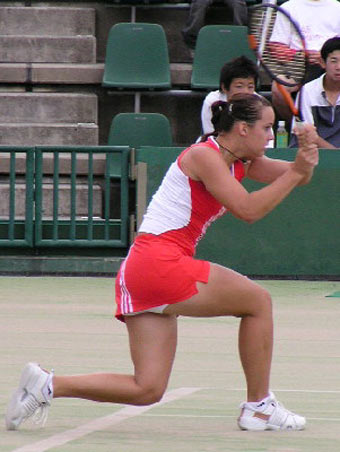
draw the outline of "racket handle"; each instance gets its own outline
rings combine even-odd
[[[303,127],[305,123],[306,122],[302,120],[298,117],[300,116],[295,116],[295,126],[300,129],[303,128]]]
[[[285,101],[289,107],[291,111],[295,117],[300,117],[299,112],[295,105],[293,100],[291,96],[288,92],[281,84],[276,82],[278,90],[283,97]]]

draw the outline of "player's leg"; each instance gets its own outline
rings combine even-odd
[[[271,299],[269,293],[257,284],[246,277],[234,271],[212,263],[209,278],[208,284],[197,283],[198,293],[188,300],[168,306],[163,312],[189,316],[202,316],[207,317],[229,315],[241,317],[239,336],[239,351],[247,382],[248,392],[248,400],[260,400],[268,394],[269,386],[269,379],[272,353],[273,329]]]
[[[101,373],[84,375],[62,376],[56,376],[40,368],[37,363],[28,363],[23,370],[18,388],[10,400],[5,417],[7,429],[15,430],[27,419],[41,410],[44,415],[40,420],[43,424],[47,417],[47,409],[53,397],[73,397],[105,402],[112,402],[139,405],[146,405],[159,401],[166,389],[175,354],[177,338],[177,321],[175,316],[146,313],[126,318],[129,334],[131,353],[135,371],[134,375],[124,375],[112,373]]]
[[[294,414],[279,404],[269,389],[269,383],[273,341],[273,327],[271,298],[268,292],[256,283],[241,275],[227,268],[212,264],[208,284],[197,283],[198,293],[188,300],[168,306],[164,312],[174,314],[205,317],[214,316],[231,315],[241,318],[239,333],[239,350],[247,384],[247,402],[243,403],[241,415],[238,420],[239,428],[246,430],[300,430],[305,427],[306,421],[304,417]]]
[[[177,321],[175,316],[168,316],[147,313],[125,318],[129,334],[131,355],[135,370],[134,375],[127,375],[111,373],[102,373],[86,375],[64,376],[55,376],[53,381],[54,389],[54,397],[74,397],[88,399],[97,401],[144,405],[156,402],[161,398],[167,386],[175,354],[177,338]]]

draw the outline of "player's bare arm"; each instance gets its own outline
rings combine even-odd
[[[248,178],[262,183],[270,184],[290,168],[295,165],[295,163],[266,157],[265,155],[252,160],[248,168],[247,175]],[[303,131],[296,130],[299,142],[299,152],[302,152],[302,148],[307,149],[314,153],[313,158],[317,157],[317,153],[316,146],[319,146],[318,137],[314,126],[305,124]],[[310,171],[301,181],[299,185],[307,184],[311,179],[313,171],[313,166]]]
[[[207,190],[236,217],[250,223],[254,222],[262,218],[272,210],[300,183],[310,170],[310,167],[313,163],[308,162],[302,163],[302,158],[297,166],[292,165],[279,177],[270,184],[260,190],[249,193],[238,181],[234,179],[228,166],[221,156],[213,152],[209,152],[202,146],[191,151],[186,155],[185,164],[185,168],[190,171],[190,176],[197,180],[203,182]]]

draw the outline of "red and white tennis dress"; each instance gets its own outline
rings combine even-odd
[[[158,306],[175,303],[188,299],[197,293],[196,281],[207,283],[210,269],[210,262],[202,260],[194,259],[195,249],[199,241],[204,235],[209,225],[226,212],[226,208],[215,199],[206,189],[202,182],[195,181],[184,174],[180,167],[182,157],[191,147],[184,150],[170,167],[163,180],[158,190],[154,195],[148,207],[139,230],[141,234],[137,236],[126,258],[123,262],[116,278],[116,300],[117,306],[116,317],[122,321],[124,315],[146,310]],[[241,181],[244,176],[244,167],[242,161],[236,161],[230,169],[237,180]],[[220,152],[218,143],[210,136],[205,144],[208,152]],[[199,143],[192,146],[203,145]]]

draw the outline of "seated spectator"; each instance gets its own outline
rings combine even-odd
[[[306,78],[306,82],[313,80],[320,76],[324,71],[320,59],[320,50],[324,42],[328,39],[340,35],[340,1],[336,0],[288,0],[281,5],[298,24],[305,38],[308,53],[309,67]],[[280,93],[277,88],[275,81],[272,86],[272,103],[279,117],[287,121],[291,121],[292,115],[286,103],[282,98]],[[291,45],[291,33],[287,30],[280,29],[280,36],[285,44]],[[288,89],[292,92],[298,88]]]
[[[224,64],[220,73],[220,86],[219,90],[213,91],[208,94],[204,100],[201,112],[202,131],[204,135],[214,131],[214,127],[211,120],[212,116],[212,112],[211,108],[212,104],[218,101],[229,101],[233,95],[240,93],[246,93],[253,94],[257,85],[259,77],[259,74],[257,66],[254,62],[245,56],[240,56]],[[271,142],[269,147],[273,147],[273,143]]]
[[[182,31],[182,35],[185,43],[190,48],[192,55],[194,51],[198,34],[200,30],[205,24],[205,18],[207,9],[215,0],[192,0],[188,18],[187,19],[185,26]],[[233,10],[233,25],[247,25],[247,5],[245,0],[223,0],[225,4]]]
[[[305,122],[315,125],[319,137],[317,142],[318,147],[331,149],[340,148],[340,37],[334,37],[326,41],[321,49],[321,65],[325,69],[325,73],[318,78],[308,83],[302,88],[301,97],[301,111]],[[295,135],[292,135],[290,146],[297,147],[297,140]],[[299,102],[299,94],[296,101]]]

